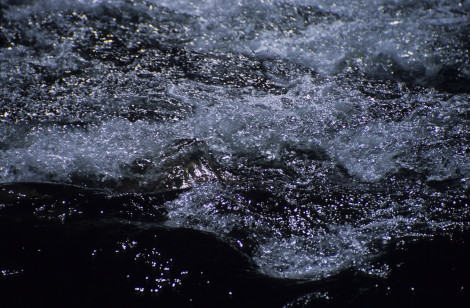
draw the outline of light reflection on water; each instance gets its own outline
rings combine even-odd
[[[99,191],[109,199],[120,193],[143,194],[129,201],[126,219],[135,220],[156,208],[165,207],[165,214],[155,214],[157,222],[173,228],[186,227],[214,234],[248,254],[262,272],[275,277],[320,279],[352,267],[373,276],[386,277],[390,267],[373,263],[391,239],[432,237],[433,233],[468,229],[469,151],[468,109],[469,95],[468,2],[446,1],[425,1],[417,4],[404,1],[346,1],[331,3],[327,1],[240,1],[238,6],[222,0],[185,2],[177,1],[83,1],[77,2],[37,1],[30,5],[8,5],[2,18],[0,93],[0,182],[46,182],[77,185]],[[67,224],[68,219],[87,215],[79,205],[66,203],[30,190],[25,197],[47,203],[33,207],[35,218]],[[178,287],[182,278],[177,275],[154,278],[151,286],[135,285],[136,292],[155,292],[165,287]],[[22,203],[22,192],[13,191],[18,201],[2,191],[6,209]],[[178,195],[163,202],[145,199],[149,195],[169,190]],[[19,274],[5,268],[4,276]],[[105,217],[108,208],[99,211]]]

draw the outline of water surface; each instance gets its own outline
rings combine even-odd
[[[441,306],[468,300],[469,279],[463,274],[469,268],[470,114],[470,2],[466,1],[257,1],[69,1],[41,0],[33,1],[6,1],[0,5],[0,293],[5,304],[25,308],[33,303],[46,306],[133,306],[210,307],[233,306],[308,307]]]

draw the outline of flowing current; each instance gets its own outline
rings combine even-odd
[[[418,242],[435,247],[464,247],[454,253],[468,258],[470,162],[470,1],[439,1],[377,0],[365,1],[229,0],[8,1],[0,3],[0,223],[2,285],[15,294],[36,278],[36,269],[27,264],[43,264],[41,252],[22,255],[21,246],[48,252],[48,241],[56,229],[79,235],[67,237],[67,242],[81,242],[80,234],[100,230],[103,241],[85,237],[96,246],[82,246],[77,261],[103,255],[110,244],[119,261],[128,255],[160,270],[132,269],[115,277],[140,300],[173,302],[175,295],[165,288],[178,289],[178,305],[211,306],[223,300],[216,285],[210,299],[199,299],[188,290],[214,278],[196,277],[191,253],[206,249],[243,258],[255,274],[277,283],[296,281],[302,288],[272,304],[305,307],[312,303],[343,303],[329,299],[337,291],[322,286],[347,272],[385,286],[403,262],[398,256]],[[452,292],[468,299],[468,278],[452,279]],[[229,286],[221,291],[228,302],[237,305],[237,293]],[[107,268],[108,260],[93,266]],[[153,234],[165,243],[152,242]],[[144,297],[159,291],[163,296]]]

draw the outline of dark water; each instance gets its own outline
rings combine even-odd
[[[470,304],[470,229],[470,1],[224,1],[68,1],[40,0],[36,1],[2,1],[0,5],[0,307],[438,307]]]

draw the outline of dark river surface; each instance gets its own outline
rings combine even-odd
[[[470,56],[470,0],[375,0],[371,1],[279,0],[155,0],[119,1],[0,0],[0,307],[453,307],[470,305]]]

